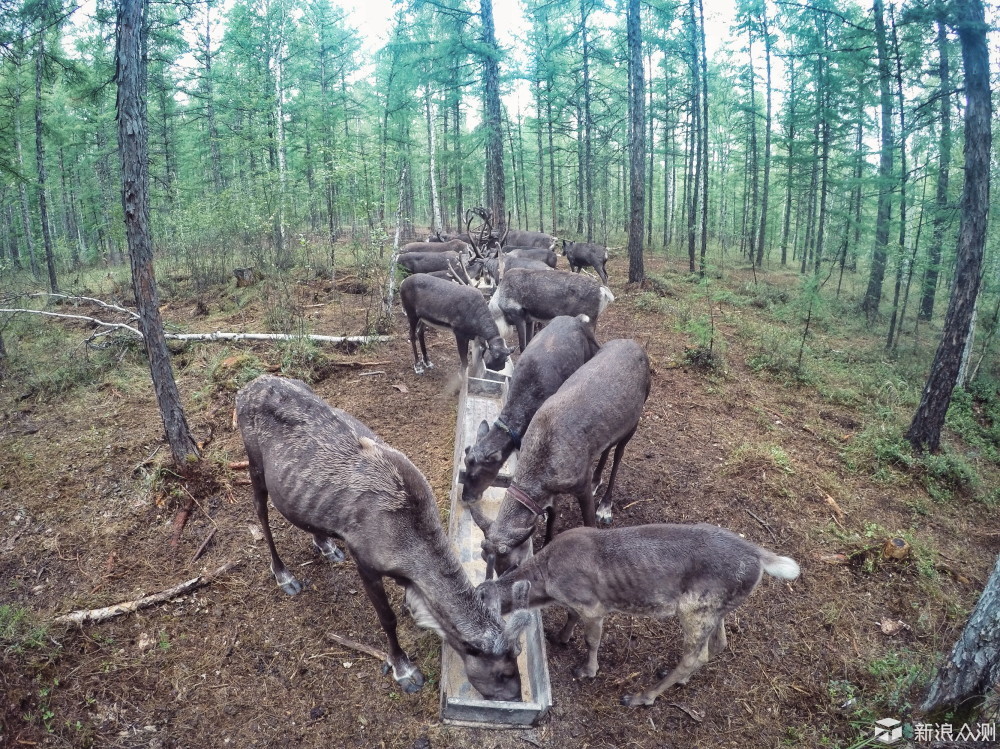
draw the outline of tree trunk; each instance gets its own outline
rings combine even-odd
[[[893,294],[892,308],[885,347],[888,351],[893,348],[899,317],[899,305],[903,280],[906,270],[907,187],[908,182],[907,161],[907,135],[904,104],[904,96],[901,55],[894,12],[890,9],[890,16],[892,23],[892,36],[897,88],[897,99],[899,108],[900,144],[900,223],[897,253],[897,264]]]
[[[749,101],[748,105],[749,133],[748,153],[751,190],[751,195],[748,205],[748,217],[745,223],[749,230],[749,249],[746,258],[752,263],[756,263],[757,246],[758,211],[760,192],[758,142],[755,83],[756,77],[753,63],[752,40],[752,32],[748,30],[748,51]]]
[[[789,110],[787,137],[786,193],[781,245],[781,266],[787,265],[788,257],[787,253],[790,233],[792,209],[792,188],[793,184],[796,125],[796,105],[797,101],[796,82],[796,68],[794,60],[788,60],[789,76],[788,104]]]
[[[430,88],[425,89],[425,109],[428,138],[429,160],[429,183],[432,212],[431,220],[432,224],[431,231],[439,231],[443,228],[442,223],[440,205],[440,199],[438,191],[436,172],[436,143],[434,121],[436,117],[436,107],[432,104]]]
[[[699,23],[697,33],[700,44],[701,87],[700,94],[701,111],[700,128],[701,145],[699,151],[701,155],[702,172],[701,179],[701,233],[700,256],[700,272],[703,277],[707,270],[706,262],[708,227],[709,165],[709,133],[708,76],[704,8],[703,0],[698,0]]]
[[[873,255],[868,285],[861,307],[869,322],[874,321],[879,309],[887,260],[891,210],[893,162],[893,135],[891,78],[887,47],[883,0],[874,0],[873,6],[879,75],[881,118],[881,144],[879,174],[879,192]]]
[[[645,280],[643,256],[643,216],[645,204],[645,111],[644,78],[639,0],[627,0],[627,34],[629,97],[629,126],[630,192],[628,233],[629,283],[640,283]]]
[[[961,42],[965,79],[966,104],[965,113],[965,181],[961,204],[961,220],[952,293],[938,349],[919,406],[905,436],[915,448],[938,451],[940,443],[940,435],[957,378],[980,286],[989,204],[992,103],[989,76],[989,53],[983,7],[980,0],[962,0],[956,3],[957,29]]]
[[[764,156],[759,229],[758,235],[756,265],[762,268],[767,225],[770,182],[772,135],[772,82],[771,43],[768,20],[766,13],[766,3],[762,3],[760,7],[760,19],[765,51],[765,84],[766,104]]]
[[[545,232],[544,211],[544,193],[545,169],[542,130],[541,80],[537,76],[535,80],[536,115],[537,163],[537,188],[539,231]]]
[[[30,269],[33,276],[38,279],[39,272],[31,223],[31,218],[25,181],[19,179],[18,188],[22,230],[25,238],[25,245],[28,255]],[[14,142],[18,168],[20,172],[24,174],[24,164],[19,109],[21,102],[20,73],[19,68],[15,70],[15,79],[13,89],[13,96]],[[20,55],[18,59],[23,59]]]
[[[1000,678],[1000,558],[998,558],[987,584],[962,634],[954,646],[948,659],[939,669],[921,706],[921,712],[933,717],[947,713],[959,721],[966,722],[974,718],[983,696]]]
[[[59,291],[56,273],[52,237],[49,225],[46,190],[46,184],[47,178],[44,153],[43,128],[41,85],[43,76],[45,51],[44,42],[44,31],[40,31],[38,37],[38,47],[35,60],[35,130],[38,200],[40,219],[50,292],[55,294]]]
[[[595,216],[593,184],[592,123],[591,109],[590,58],[589,42],[587,32],[588,9],[586,4],[588,0],[580,0],[583,79],[582,83],[583,87],[583,179],[585,204],[586,242],[594,242],[594,220]]]
[[[945,229],[948,223],[948,197],[950,162],[952,142],[951,109],[950,103],[951,89],[947,40],[947,28],[943,18],[938,18],[937,42],[939,62],[940,132],[938,154],[938,167],[932,237],[929,250],[928,267],[924,279],[918,319],[927,320],[932,318],[940,268]]]
[[[208,128],[210,160],[212,172],[212,182],[214,190],[217,194],[223,189],[222,162],[218,130],[215,114],[214,101],[214,85],[212,68],[213,58],[211,42],[211,20],[212,0],[207,0],[205,13],[204,57],[202,81],[206,108],[206,117]]]
[[[146,65],[141,38],[145,33],[146,0],[121,0],[118,10],[118,34],[116,54],[117,112],[119,143],[122,171],[122,199],[131,263],[134,290],[139,313],[139,326],[144,337],[153,383],[167,438],[175,464],[181,468],[198,456],[197,447],[188,427],[173,374],[159,310],[159,300],[153,266],[153,254],[149,226],[148,138],[146,108],[143,96]]]
[[[486,164],[486,203],[493,216],[494,226],[498,231],[503,231],[506,226],[506,209],[505,180],[502,133],[502,114],[499,83],[499,48],[496,42],[492,0],[480,0],[480,8],[483,27],[483,42],[485,49],[483,55],[484,117]]]

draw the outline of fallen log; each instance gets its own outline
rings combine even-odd
[[[234,560],[225,564],[208,574],[198,576],[167,590],[135,600],[95,609],[78,610],[55,618],[52,624],[82,624],[86,622],[100,622],[110,618],[149,607],[207,585],[240,564],[243,560]]]

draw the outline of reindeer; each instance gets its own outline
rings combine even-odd
[[[469,256],[451,251],[443,252],[409,252],[398,255],[397,260],[398,265],[402,267],[412,274],[429,273],[451,270],[453,268],[464,267]]]
[[[550,267],[556,269],[558,262],[558,256],[552,250],[544,248],[516,247],[505,247],[504,252],[509,257],[517,257],[536,260],[543,262]]]
[[[484,363],[488,369],[501,370],[512,350],[507,347],[481,293],[475,288],[420,273],[407,277],[400,286],[400,299],[410,325],[410,340],[413,351],[415,373],[422,374],[425,368],[433,368],[426,351],[425,334],[426,324],[447,328],[454,332],[463,371],[468,366],[468,343],[478,340],[484,343]],[[417,352],[417,340],[419,336],[422,359]]]
[[[466,449],[462,499],[465,503],[478,501],[487,487],[491,485],[506,460],[515,449],[520,449],[523,436],[536,411],[575,371],[596,354],[600,347],[585,315],[575,317],[561,316],[553,319],[528,345],[514,368],[505,405],[492,426],[483,420],[479,428],[475,445]]]
[[[553,250],[558,239],[552,235],[542,232],[512,229],[507,232],[504,246],[509,245],[513,247],[532,248],[542,248]]]
[[[456,238],[448,241],[432,241],[422,242],[416,241],[405,244],[399,251],[400,255],[415,252],[443,252],[470,253],[471,249],[469,243]]]
[[[503,278],[492,297],[489,306],[495,320],[515,326],[518,336],[519,346],[522,353],[531,338],[532,331],[528,324],[536,322],[546,322],[560,315],[576,316],[584,313],[591,321],[592,328],[596,328],[598,316],[614,298],[610,290],[590,277],[572,274],[567,272],[512,268]]]
[[[504,273],[511,268],[523,268],[539,270],[551,270],[550,266],[543,262],[529,257],[513,256],[501,251],[499,255],[492,257],[476,257],[469,262],[468,269],[471,275],[476,279],[494,287],[498,286]]]
[[[362,422],[322,401],[303,382],[262,375],[238,392],[236,402],[238,424],[247,450],[255,507],[271,556],[271,570],[284,593],[296,595],[302,587],[280,559],[269,527],[267,500],[292,524],[313,534],[315,543],[332,560],[338,557],[332,538],[342,539],[356,562],[359,575],[389,641],[387,668],[406,693],[415,692],[424,684],[424,677],[401,648],[396,634],[396,618],[382,582],[386,575],[405,588],[407,604],[419,625],[432,628],[461,656],[470,682],[488,699],[519,700],[520,678],[517,669],[518,637],[528,621],[524,614],[504,625],[496,596],[476,594],[442,527],[433,493],[425,477],[403,454],[384,443]]]
[[[526,598],[529,608],[558,604],[568,609],[567,620],[556,641],[567,644],[578,621],[583,620],[588,656],[573,672],[577,678],[594,678],[598,672],[598,655],[604,619],[612,611],[661,618],[677,615],[683,632],[684,644],[681,662],[654,686],[641,693],[624,695],[620,701],[627,706],[651,705],[670,685],[685,684],[695,671],[728,646],[724,617],[741,605],[757,586],[764,573],[789,581],[799,576],[799,565],[791,558],[779,556],[721,528],[707,524],[686,525],[656,524],[598,531],[587,527],[566,530],[536,555],[496,581],[485,582],[478,588],[499,596],[503,611],[515,610],[524,598],[524,583],[531,584]]]
[[[527,552],[525,543],[533,533],[536,517],[547,513],[545,543],[553,537],[555,514],[552,509],[556,494],[572,494],[578,500],[584,525],[594,527],[598,522],[611,523],[613,489],[624,449],[635,432],[651,385],[648,357],[640,344],[631,339],[617,339],[605,343],[595,355],[572,374],[553,396],[548,398],[536,412],[525,432],[513,481],[506,491],[495,520],[484,529],[483,556],[487,563],[487,578],[517,563]],[[615,453],[607,486],[599,505],[595,508],[594,496],[612,446]],[[600,455],[596,469],[591,469]]]
[[[606,271],[606,263],[608,259],[608,251],[606,247],[591,243],[566,242],[565,238],[562,242],[562,253],[567,259],[572,272],[578,272],[585,266],[593,267],[597,272],[603,282],[606,286],[609,280]]]

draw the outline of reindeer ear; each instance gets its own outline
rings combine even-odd
[[[489,424],[486,420],[482,420],[478,428],[476,441],[478,442],[482,440],[486,435],[489,431],[490,428]]]
[[[504,634],[508,641],[514,648],[516,652],[520,652],[518,641],[522,632],[530,625],[533,617],[532,613],[528,611],[518,611],[510,616],[504,630]]]

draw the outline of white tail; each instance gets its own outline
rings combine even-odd
[[[762,555],[761,560],[764,571],[771,575],[782,579],[793,580],[799,576],[800,572],[800,567],[794,560],[788,557],[779,556],[769,553],[768,557]]]
[[[601,298],[600,296],[599,314],[603,312],[609,304],[616,299],[610,289],[606,286],[602,286],[600,290]]]

